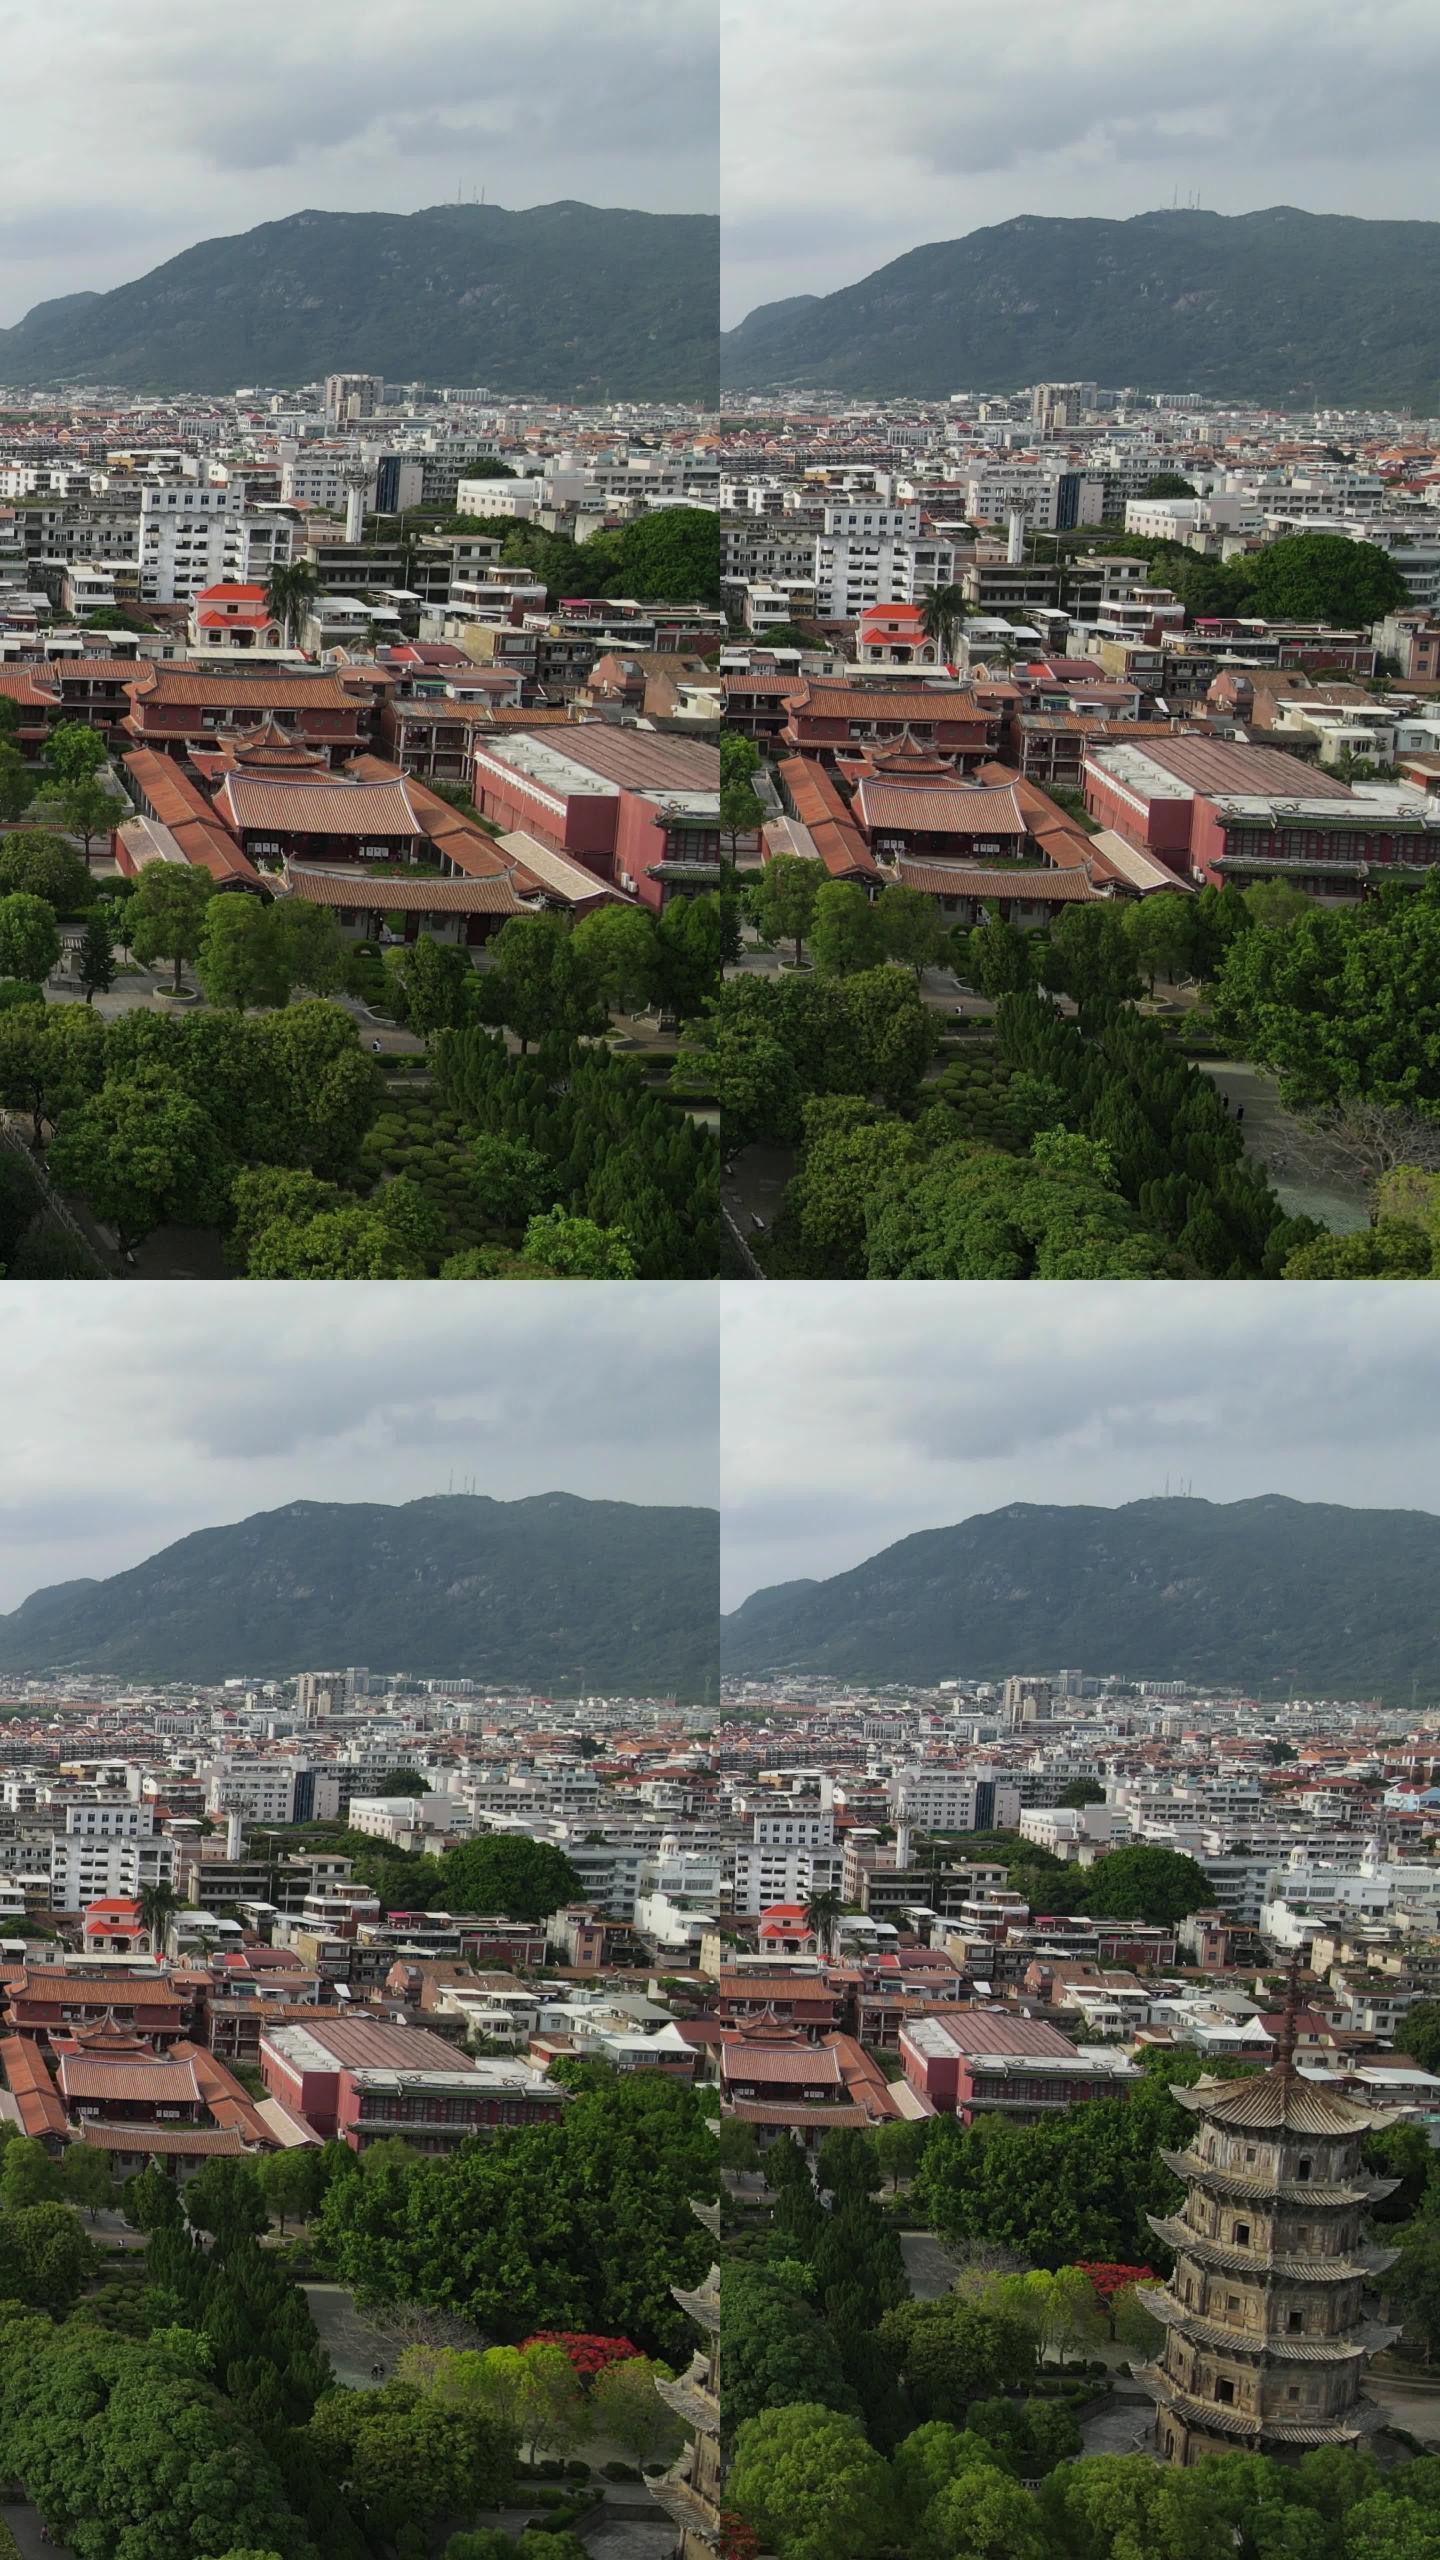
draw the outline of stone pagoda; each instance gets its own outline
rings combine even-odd
[[[688,2371],[672,2380],[656,2382],[657,2391],[693,2433],[680,2457],[666,2474],[649,2482],[651,2493],[682,2531],[677,2560],[713,2560],[722,2538],[722,2459],[720,2441],[720,2268],[717,2262],[695,2290],[672,2287],[672,2296],[701,2334]],[[693,2201],[690,2209],[716,2239],[720,2236],[719,2208]]]
[[[1175,2255],[1169,2285],[1136,2289],[1167,2334],[1156,2360],[1136,2373],[1156,2400],[1159,2451],[1182,2465],[1213,2452],[1244,2450],[1282,2457],[1323,2445],[1353,2446],[1380,2421],[1380,2411],[1359,2396],[1368,2357],[1397,2333],[1365,2317],[1361,2300],[1368,2284],[1394,2261],[1397,2251],[1366,2245],[1362,2223],[1368,2207],[1398,2182],[1368,2175],[1359,2158],[1365,2135],[1396,2121],[1394,2113],[1355,2102],[1302,2075],[1294,2064],[1294,1986],[1274,2065],[1255,2076],[1173,2088],[1172,2095],[1198,2119],[1185,2149],[1162,2154],[1187,2191],[1176,2213],[1148,2216],[1151,2228]]]

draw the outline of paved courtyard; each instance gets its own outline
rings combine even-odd
[[[933,2234],[925,2231],[900,2233],[900,2245],[912,2296],[922,2300],[938,2299],[949,2293],[960,2270],[959,2263]]]
[[[306,2283],[302,2288],[308,2300],[322,2344],[329,2355],[338,2381],[350,2387],[371,2388],[391,2375],[403,2347],[393,2337],[359,2311],[348,2288],[336,2284]],[[372,2370],[378,2362],[384,2369],[378,2378]]]

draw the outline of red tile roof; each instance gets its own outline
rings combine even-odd
[[[984,716],[973,692],[967,688],[864,688],[817,678],[791,680],[795,691],[794,714],[810,717],[856,721],[904,721],[920,723],[982,720]]]
[[[182,665],[149,661],[139,670],[131,691],[137,705],[145,704],[208,709],[244,708],[259,716],[268,711],[301,712],[306,709],[356,711],[356,695],[334,678],[275,671],[254,675],[211,674]]]
[[[1030,830],[1012,789],[899,783],[865,776],[858,785],[856,798],[866,828],[886,827],[921,830],[966,836],[985,835],[1025,838]]]
[[[369,783],[343,777],[332,781],[280,779],[232,770],[224,780],[214,802],[218,815],[238,832],[250,830],[287,834],[345,835],[375,839],[421,839],[426,832],[402,782]]]
[[[210,803],[170,757],[159,751],[141,748],[127,753],[123,760],[140,797],[157,822],[169,830],[190,865],[207,870],[219,883],[238,882],[257,890],[263,885],[258,871],[216,817]]]
[[[398,767],[377,757],[362,754],[351,761],[348,771],[368,782],[403,782],[411,803],[434,849],[468,878],[493,879],[508,873],[512,867],[487,830],[415,777],[403,777]]]
[[[524,906],[509,876],[455,880],[379,876],[362,864],[349,874],[322,872],[295,865],[287,867],[288,890],[299,902],[339,911],[386,913],[515,914],[534,911]]]
[[[843,2079],[837,2055],[827,2047],[785,2043],[767,2046],[741,2037],[721,2049],[721,2069],[724,2080],[815,2087],[829,2085],[839,2088]]]
[[[181,2127],[143,2122],[132,2123],[94,2120],[87,2123],[78,2138],[88,2146],[129,2154],[149,2153],[164,2156],[238,2156],[250,2148],[237,2130],[218,2127]]]
[[[832,879],[879,878],[878,867],[852,817],[823,767],[807,758],[798,756],[781,760],[777,771],[797,820],[807,829],[818,855]]]
[[[895,876],[902,885],[919,888],[939,896],[1021,901],[1044,904],[1092,901],[1098,894],[1080,869],[1048,870],[1035,866],[996,871],[900,856],[895,865]]]
[[[48,1968],[28,1963],[8,1977],[8,1995],[12,2006],[17,1999],[30,1999],[67,2005],[122,2009],[145,2007],[179,2008],[181,2004],[175,1988],[163,1977],[148,1975],[116,1975],[105,1978],[84,1977],[57,1967]]]
[[[24,2134],[31,2139],[62,2135],[66,2130],[65,2111],[39,2049],[29,2040],[18,2036],[0,2037],[0,2067],[17,2108]]]
[[[118,2062],[68,2053],[59,2061],[58,2084],[64,2099],[75,2102],[116,2099],[141,2103],[173,2104],[199,2101],[201,2094],[190,2064],[156,2056],[149,2061]]]

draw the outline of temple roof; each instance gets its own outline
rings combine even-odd
[[[147,2056],[153,2055],[153,2047],[132,2026],[119,2024],[112,2010],[107,2010],[103,2018],[94,2022],[77,2022],[68,2031],[65,2041],[72,2050],[89,2054],[105,2054]]]
[[[1206,2078],[1189,2087],[1173,2086],[1171,2095],[1186,2108],[1224,2126],[1262,2132],[1356,2137],[1394,2122],[1394,2110],[1366,2106],[1313,2084],[1290,2061],[1281,2061],[1254,2076],[1228,2081]]]
[[[238,735],[229,743],[235,764],[247,768],[328,769],[325,752],[307,746],[271,716],[262,721],[256,728]]]

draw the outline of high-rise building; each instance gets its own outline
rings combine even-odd
[[[342,372],[327,375],[324,386],[324,405],[327,424],[341,426],[374,417],[384,404],[385,378],[370,373]]]
[[[1052,1686],[1047,1679],[1011,1675],[1006,1679],[1002,1695],[1003,1721],[1010,1726],[1025,1725],[1048,1720],[1052,1711]]]

